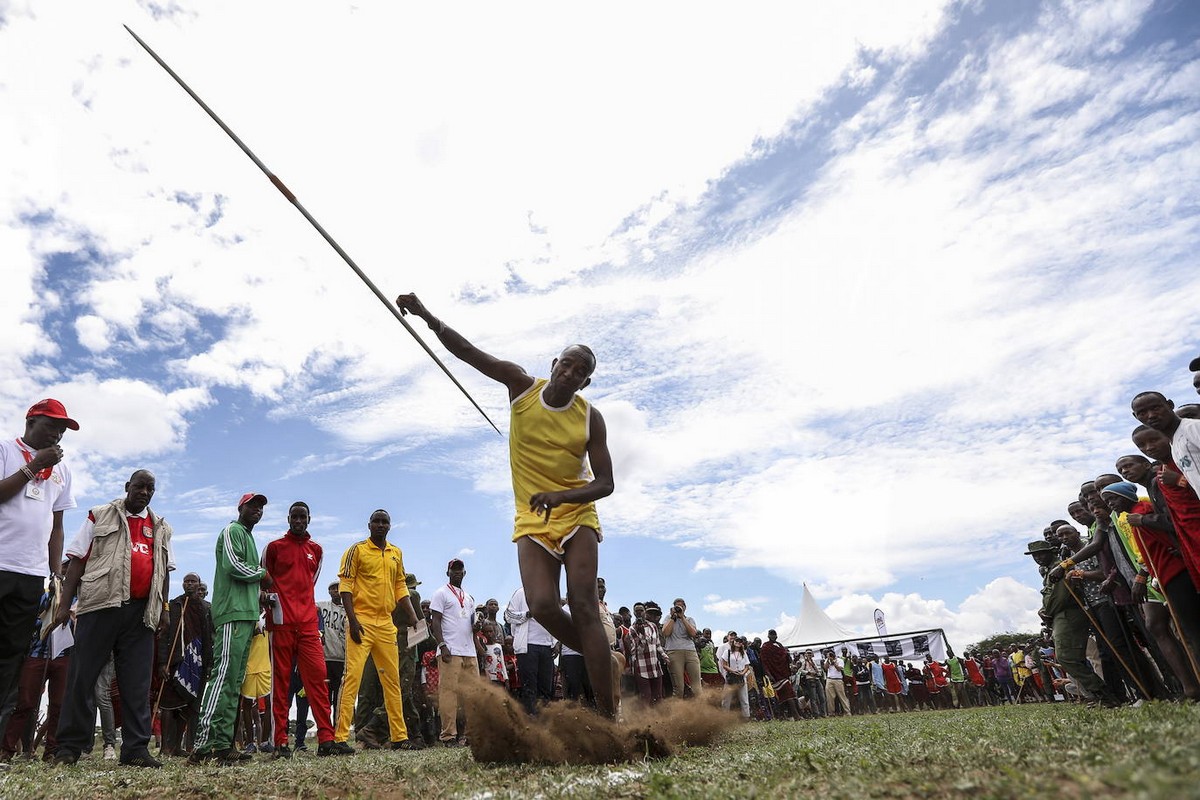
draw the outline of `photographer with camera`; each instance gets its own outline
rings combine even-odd
[[[842,660],[837,658],[833,649],[826,649],[823,654],[821,668],[825,676],[826,706],[827,715],[831,716],[835,715],[838,701],[842,704],[843,714],[848,717],[853,714],[847,695],[844,680],[844,664]]]
[[[684,697],[685,673],[693,696],[699,696],[702,691],[699,656],[696,650],[694,639],[698,633],[694,619],[686,615],[686,602],[681,598],[675,598],[669,617],[663,624],[664,647],[670,658],[669,669],[673,696]]]

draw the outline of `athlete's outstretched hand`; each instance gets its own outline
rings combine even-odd
[[[415,293],[399,295],[396,299],[396,304],[402,315],[411,313],[418,317],[427,320],[429,313]]]

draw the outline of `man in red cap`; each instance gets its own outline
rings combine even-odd
[[[27,412],[24,437],[0,441],[0,533],[0,697],[8,697],[15,685],[34,630],[36,613],[47,573],[60,575],[64,541],[63,511],[76,506],[72,493],[71,472],[62,461],[64,455],[59,443],[66,429],[79,430],[79,424],[69,417],[62,403],[51,398],[34,404]]]
[[[438,588],[430,599],[431,618],[430,631],[437,644],[437,653],[440,658],[439,673],[438,705],[442,723],[440,739],[445,746],[466,745],[466,732],[457,730],[457,714],[460,692],[465,682],[479,679],[478,657],[482,648],[474,634],[475,599],[461,587],[466,573],[464,561],[455,557],[449,561],[447,571],[448,583]]]
[[[211,757],[226,765],[240,760],[238,754],[232,750],[233,738],[241,685],[244,681],[250,645],[260,613],[260,591],[271,587],[271,578],[260,564],[252,530],[261,519],[267,500],[265,496],[251,492],[243,495],[238,502],[238,519],[229,523],[217,537],[211,615],[215,631],[212,664],[201,702],[193,751],[188,763],[199,764]]]

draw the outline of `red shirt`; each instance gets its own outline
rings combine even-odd
[[[1159,485],[1165,499],[1179,542],[1181,553],[1186,567],[1195,585],[1200,588],[1200,500],[1191,486],[1178,487],[1159,481]],[[1178,467],[1173,463],[1168,463],[1169,468],[1179,473]]]
[[[314,587],[321,568],[323,549],[306,533],[302,536],[297,536],[289,530],[280,538],[269,543],[263,552],[262,565],[275,583],[271,591],[278,594],[282,610],[283,625],[275,625],[271,614],[267,614],[267,625],[268,629],[318,627],[318,615],[314,594]]]
[[[1147,562],[1146,566],[1154,577],[1158,579],[1160,587],[1164,587],[1185,570],[1184,564],[1174,543],[1166,533],[1152,529],[1136,526],[1131,526],[1136,540],[1139,544],[1139,548]],[[1153,514],[1155,510],[1151,503],[1146,501],[1138,501],[1130,513],[1143,514]]]
[[[153,523],[148,514],[143,517],[133,516],[126,516],[130,531],[131,558],[130,565],[130,599],[145,599],[149,597],[154,565],[153,550]],[[91,544],[83,560],[85,564],[91,553]],[[89,511],[88,518],[91,522],[95,522],[93,514]]]

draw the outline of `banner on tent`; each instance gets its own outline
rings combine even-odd
[[[840,655],[842,648],[848,649],[851,654],[863,657],[874,655],[906,661],[923,661],[926,654],[932,655],[935,660],[941,661],[947,659],[947,646],[944,634],[941,630],[930,630],[887,637],[858,639],[814,645],[811,649],[833,649]],[[810,649],[809,645],[792,649]]]

